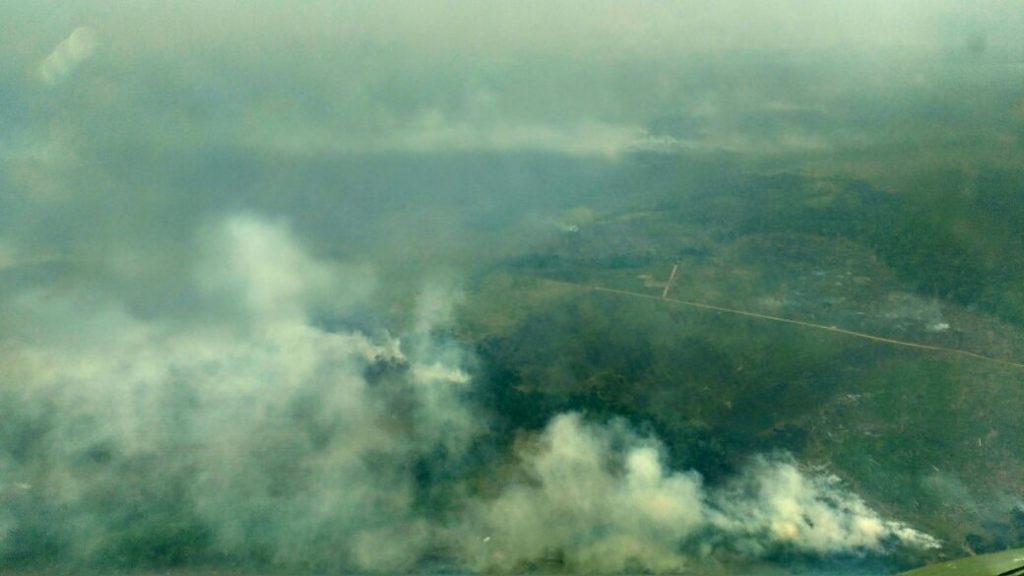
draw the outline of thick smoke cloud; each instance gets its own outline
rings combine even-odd
[[[282,226],[242,216],[228,220],[210,237],[210,261],[202,264],[196,281],[208,298],[236,300],[240,315],[202,326],[174,327],[138,320],[127,311],[98,297],[54,298],[45,294],[25,295],[17,304],[17,317],[33,326],[33,336],[9,343],[5,351],[4,403],[14,408],[5,425],[5,445],[22,442],[3,454],[3,485],[19,487],[4,497],[5,532],[0,551],[7,559],[33,555],[54,546],[73,561],[104,562],[131,555],[130,547],[173,547],[195,538],[194,552],[291,564],[338,565],[380,569],[405,568],[418,556],[430,533],[424,520],[413,513],[414,489],[408,470],[411,461],[443,444],[454,457],[471,427],[454,397],[467,380],[442,343],[430,342],[430,332],[445,318],[434,293],[423,298],[421,320],[408,340],[347,330],[328,331],[312,324],[307,312],[320,300],[352,304],[362,298],[370,281],[361,270],[340,272],[305,255]],[[373,384],[364,373],[374,365],[382,373]]]
[[[834,476],[804,473],[788,456],[758,457],[729,487],[706,489],[697,473],[666,470],[664,450],[655,440],[634,435],[619,421],[605,427],[585,424],[577,414],[565,414],[554,418],[538,440],[520,450],[525,478],[493,500],[476,504],[477,533],[487,535],[473,542],[477,568],[517,570],[536,562],[558,560],[580,573],[634,571],[679,572],[696,563],[726,553],[754,559],[785,550],[820,555],[883,550],[886,545],[900,544],[926,548],[939,545],[934,539],[897,522],[884,520],[857,496],[845,491]]]
[[[439,283],[422,289],[411,328],[399,338],[382,328],[325,328],[314,312],[342,318],[373,292],[372,274],[364,268],[343,268],[308,256],[283,224],[241,215],[227,219],[204,237],[194,284],[199,295],[235,312],[189,325],[139,318],[116,302],[94,294],[27,291],[13,302],[11,318],[25,329],[4,342],[0,528],[0,554],[7,562],[42,558],[79,565],[225,562],[332,569],[397,570],[414,568],[429,558],[470,569],[512,571],[554,561],[569,569],[608,572],[635,570],[670,572],[715,557],[757,558],[784,548],[812,554],[879,551],[890,545],[935,546],[930,537],[882,517],[828,476],[805,472],[785,458],[761,458],[726,488],[706,489],[697,473],[669,471],[659,442],[633,433],[624,423],[588,424],[577,414],[558,415],[538,437],[523,437],[510,467],[486,464],[508,475],[495,479],[496,491],[473,489],[470,449],[488,422],[466,397],[471,383],[462,349],[437,335],[450,320],[458,292]]]

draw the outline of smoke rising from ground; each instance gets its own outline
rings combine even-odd
[[[475,504],[476,533],[488,535],[473,542],[477,568],[498,569],[521,568],[539,560],[558,560],[579,573],[647,571],[678,572],[710,557],[733,554],[752,559],[783,551],[823,555],[882,550],[886,545],[899,544],[925,548],[939,545],[934,539],[899,523],[883,519],[855,495],[844,490],[835,477],[802,471],[786,456],[759,457],[726,488],[704,488],[699,474],[665,469],[665,453],[656,440],[637,436],[620,421],[605,427],[584,423],[578,414],[564,414],[553,419],[539,439],[520,450],[525,479],[507,488],[497,499]]]
[[[414,489],[408,470],[410,461],[444,443],[455,453],[459,438],[433,438],[444,430],[464,435],[466,415],[450,397],[467,379],[457,366],[448,366],[444,344],[426,342],[444,315],[425,310],[416,331],[404,342],[387,334],[316,328],[307,314],[315,302],[357,303],[370,281],[361,270],[339,271],[307,257],[282,226],[242,216],[227,220],[211,238],[210,261],[202,264],[196,281],[208,298],[236,301],[240,313],[219,322],[182,328],[141,321],[99,296],[54,301],[45,294],[26,295],[19,303],[18,317],[34,326],[34,336],[5,349],[5,403],[13,408],[5,427],[6,444],[22,441],[3,461],[3,486],[29,486],[4,501],[5,533],[0,545],[7,559],[36,555],[54,546],[71,561],[102,562],[178,548],[182,541],[196,540],[187,552],[271,562],[391,569],[410,566],[431,532],[413,511]],[[372,366],[384,366],[380,382],[371,384],[364,373]]]
[[[307,2],[41,0],[0,5],[0,560],[69,567],[217,566],[318,572],[456,567],[479,570],[667,571],[713,563],[861,556],[899,563],[889,551],[936,544],[896,518],[978,552],[1024,540],[1019,501],[1020,386],[928,355],[889,365],[885,350],[802,346],[799,335],[699,318],[684,328],[673,317],[558,292],[545,278],[640,286],[635,274],[658,280],[678,257],[695,260],[690,294],[710,302],[841,319],[874,294],[918,294],[943,312],[927,322],[887,315],[894,324],[948,326],[922,335],[938,341],[976,323],[985,346],[1016,333],[948,307],[953,301],[1010,318],[1024,318],[1017,279],[1024,108],[1018,77],[1024,57],[1024,13],[1003,0],[724,0],[580,0],[483,3],[464,0]],[[780,270],[770,252],[791,242],[809,260]],[[639,433],[613,416],[657,428],[660,439]]]
[[[588,424],[576,413],[555,417],[540,436],[520,439],[516,463],[495,493],[477,493],[469,481],[474,473],[469,450],[487,424],[485,413],[466,399],[472,383],[463,349],[438,335],[449,322],[458,293],[438,282],[421,290],[411,329],[397,337],[383,328],[322,327],[315,313],[343,316],[373,293],[373,274],[365,268],[339,266],[310,257],[284,224],[245,215],[228,218],[203,237],[194,283],[199,299],[233,311],[188,325],[139,318],[119,303],[97,293],[28,291],[12,302],[10,318],[19,329],[3,346],[0,482],[0,557],[6,562],[37,561],[106,566],[166,565],[217,562],[331,569],[406,570],[430,558],[470,569],[512,571],[555,560],[566,568],[587,571],[674,571],[712,556],[756,558],[784,548],[817,555],[880,551],[891,545],[935,546],[930,537],[882,517],[828,476],[804,473],[794,462],[779,457],[758,459],[727,488],[705,489],[698,474],[665,469],[663,449],[655,439],[638,436],[622,423]]]

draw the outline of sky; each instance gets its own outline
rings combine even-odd
[[[648,123],[659,116],[682,113],[708,117],[755,107],[822,108],[833,95],[828,92],[870,86],[878,91],[913,78],[926,84],[928,70],[906,70],[907,57],[957,58],[978,51],[987,52],[990,63],[1022,62],[1024,45],[1018,32],[1024,24],[1019,4],[1010,1],[802,2],[621,2],[601,0],[588,2],[307,2],[298,7],[273,2],[83,3],[68,6],[44,2],[5,6],[3,58],[10,77],[26,83],[42,78],[38,91],[17,104],[45,115],[46,101],[61,109],[84,106],[101,126],[89,127],[90,137],[122,140],[161,136],[163,145],[185,146],[222,141],[291,152],[342,151],[532,150],[607,157],[633,150],[693,145],[650,134]],[[49,70],[60,57],[58,48],[76,29],[83,54],[67,56],[65,65]],[[722,57],[745,54],[748,68],[721,65]],[[69,85],[59,87],[80,65],[88,68]],[[794,144],[821,145],[809,137],[793,137]],[[723,134],[719,146],[740,146]],[[167,92],[170,83],[183,92]]]

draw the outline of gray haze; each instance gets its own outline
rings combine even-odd
[[[403,336],[350,330],[326,331],[310,322],[317,303],[341,313],[364,302],[375,284],[369,270],[312,260],[281,225],[242,215],[227,220],[210,233],[193,280],[202,299],[219,305],[223,317],[182,324],[139,319],[105,295],[26,290],[6,304],[11,325],[32,328],[7,340],[3,353],[9,426],[35,425],[47,432],[22,438],[2,462],[10,508],[3,510],[3,552],[11,557],[33,553],[32,532],[56,531],[67,560],[85,565],[112,561],[132,552],[122,548],[174,531],[196,538],[218,556],[328,569],[408,570],[436,548],[449,551],[458,566],[511,572],[560,550],[567,568],[584,572],[679,571],[692,561],[723,551],[753,559],[784,546],[819,554],[876,551],[895,544],[927,548],[939,545],[931,537],[880,516],[822,471],[804,471],[783,457],[758,458],[734,485],[707,492],[698,473],[667,471],[659,442],[633,434],[621,421],[604,427],[583,424],[577,414],[562,414],[518,451],[523,480],[512,479],[492,497],[478,496],[456,476],[437,486],[417,486],[415,468],[425,464],[442,477],[462,465],[471,442],[487,424],[466,399],[471,382],[459,347],[434,336],[449,320],[453,294],[441,286],[426,286],[417,297],[414,326]],[[444,512],[431,513],[417,500],[442,498]],[[366,370],[376,365],[379,375],[368,379]]]
[[[857,558],[939,547],[938,539],[869,503],[842,479],[780,451],[755,456],[730,480],[710,486],[696,470],[672,468],[663,442],[623,420],[591,421],[574,410],[556,415],[543,427],[495,441],[494,407],[481,405],[479,391],[490,385],[456,323],[469,281],[536,242],[562,234],[582,213],[645,198],[642,185],[623,184],[638,158],[698,155],[819,158],[919,139],[955,147],[968,140],[1020,152],[1024,109],[1016,85],[991,79],[1024,72],[1024,11],[1018,1],[794,1],[340,2],[20,2],[0,1],[0,436],[0,562],[80,567],[175,565],[293,568],[325,572],[414,570],[428,567],[507,572],[558,565],[577,572],[676,572],[699,566],[793,558]],[[892,102],[955,110],[982,103],[939,124],[926,113],[894,115],[885,107]]]

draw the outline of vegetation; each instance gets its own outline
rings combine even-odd
[[[546,416],[565,409],[582,410],[595,420],[625,414],[637,427],[654,431],[668,443],[674,467],[697,469],[709,483],[724,479],[750,454],[783,449],[837,472],[877,507],[941,538],[948,545],[939,557],[996,550],[1023,543],[1021,462],[1014,452],[1024,434],[1019,415],[1024,407],[1024,369],[937,352],[907,349],[801,327],[688,307],[669,301],[590,291],[594,285],[658,297],[674,263],[681,267],[671,297],[848,328],[891,338],[971,350],[1019,361],[1024,358],[1024,316],[1019,288],[1024,277],[1024,243],[1013,232],[1022,215],[1009,198],[1019,197],[1018,176],[994,171],[977,177],[977,193],[896,194],[852,178],[819,178],[793,173],[740,177],[727,188],[710,184],[707,192],[668,187],[650,210],[618,209],[597,216],[594,221],[509,259],[506,265],[479,278],[463,314],[463,337],[474,340],[500,415],[531,429],[541,426]]]

